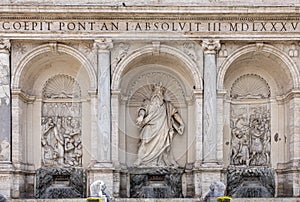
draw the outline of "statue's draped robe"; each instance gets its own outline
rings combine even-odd
[[[142,108],[146,111],[146,117],[144,117],[144,126],[142,127],[140,136],[141,140],[141,144],[138,151],[138,164],[145,165],[159,165],[166,162],[159,162],[163,159],[161,157],[165,151],[171,144],[173,136],[172,128],[173,120],[172,116],[178,111],[173,107],[171,103],[165,101],[161,106],[157,107],[158,106],[152,107],[154,106],[148,105]]]

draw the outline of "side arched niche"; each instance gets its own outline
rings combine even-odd
[[[229,168],[235,167],[237,169],[249,166],[253,166],[260,169],[266,168],[273,169],[277,172],[274,188],[269,190],[272,195],[277,194],[277,195],[292,196],[298,184],[293,177],[293,171],[290,170],[289,163],[294,161],[299,157],[297,135],[299,131],[295,120],[298,120],[296,111],[298,110],[297,102],[298,102],[297,90],[299,86],[299,71],[291,58],[284,52],[271,45],[259,43],[245,46],[237,50],[225,60],[220,69],[218,75],[218,89],[226,91],[224,106],[224,123],[223,127],[224,153],[225,166]],[[288,179],[292,179],[287,185],[285,184]],[[273,173],[268,176],[274,176]]]
[[[185,124],[185,130],[183,135],[175,135],[171,148],[175,158],[179,165],[184,165],[195,161],[195,124],[194,111],[195,107],[194,90],[196,83],[192,73],[187,67],[187,64],[177,57],[171,54],[162,52],[156,55],[151,52],[149,52],[136,57],[126,64],[121,76],[120,83],[119,119],[119,162],[131,167],[137,158],[137,154],[140,138],[139,139],[140,131],[136,124],[136,120],[139,107],[142,106],[144,99],[148,99],[151,94],[151,85],[161,83],[166,89],[165,94],[165,98],[169,100],[178,110]]]
[[[233,162],[235,150],[232,136],[236,131],[241,133],[251,130],[251,118],[257,116],[262,118],[257,120],[262,124],[255,124],[259,127],[266,127],[261,133],[266,134],[263,139],[262,135],[257,148],[262,148],[262,162],[256,164],[250,159],[250,165],[263,166],[267,166],[276,169],[280,164],[285,163],[294,158],[291,149],[293,131],[288,129],[288,122],[291,118],[292,111],[290,111],[290,105],[293,101],[288,98],[291,91],[298,87],[299,72],[288,55],[274,47],[266,44],[257,45],[253,44],[241,48],[237,50],[230,56],[225,61],[222,65],[218,74],[218,88],[226,90],[224,106],[224,148],[224,157],[225,165],[230,165],[235,164],[246,165],[247,163],[241,159],[241,163]],[[254,158],[255,153],[253,154],[255,148],[245,141],[244,145],[248,144],[249,158]],[[271,158],[265,162],[265,158]],[[246,154],[240,154],[245,157]]]
[[[17,124],[15,128],[13,125],[13,137],[16,141],[15,148],[13,148],[13,161],[22,164],[30,165],[37,169],[44,166],[61,167],[86,167],[94,157],[91,149],[91,140],[92,128],[91,124],[93,117],[90,115],[93,107],[91,100],[90,92],[95,91],[96,81],[95,73],[88,61],[80,52],[68,46],[61,44],[46,44],[35,48],[22,58],[12,73],[12,88],[13,96],[12,101],[14,105],[12,121]]]

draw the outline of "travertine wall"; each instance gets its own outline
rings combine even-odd
[[[115,6],[102,7],[91,1],[83,7],[67,6],[68,2],[39,1],[40,4],[60,4],[61,6],[22,7],[27,1],[2,2],[0,20],[0,69],[2,73],[0,79],[1,108],[12,113],[3,113],[5,129],[0,131],[0,192],[11,198],[33,197],[35,181],[35,172],[38,168],[47,166],[70,167],[81,167],[88,170],[88,184],[102,178],[106,184],[110,193],[119,198],[120,190],[128,185],[121,185],[121,179],[128,177],[123,175],[136,159],[139,145],[139,130],[136,124],[137,111],[149,91],[149,84],[162,83],[167,89],[168,99],[178,110],[185,124],[185,130],[182,136],[176,134],[171,145],[171,151],[180,166],[186,169],[183,182],[183,193],[190,197],[202,197],[213,180],[226,181],[226,169],[230,166],[267,166],[275,169],[276,196],[300,196],[299,182],[300,135],[299,126],[300,65],[298,40],[299,31],[297,7],[250,7],[256,3],[267,5],[271,2],[251,2],[234,1],[237,7],[225,7],[233,1],[205,1],[201,3],[212,7],[175,7],[172,1],[130,2],[142,7],[126,7],[130,3],[115,1]],[[253,115],[262,116],[263,124],[256,124],[264,134],[256,138],[252,136],[243,142],[241,137],[234,143],[234,131],[253,130],[248,122]],[[75,115],[69,103],[80,103],[80,112]],[[54,118],[55,123],[49,123],[51,134],[45,128],[45,118]],[[247,120],[246,127],[236,124],[238,116]],[[6,91],[8,86],[5,68],[9,69],[10,83],[9,96]],[[201,4],[195,1],[184,1],[191,6]],[[73,125],[66,122],[75,118],[79,123]],[[54,108],[47,111],[44,107],[46,102]],[[57,119],[62,120],[63,127],[58,127]],[[256,148],[249,141],[257,141]],[[63,140],[59,146],[55,140]],[[294,3],[287,1],[284,6]],[[159,6],[150,7],[150,3]],[[237,159],[233,154],[241,155]],[[75,5],[80,2],[72,1]],[[277,5],[284,4],[278,1]]]

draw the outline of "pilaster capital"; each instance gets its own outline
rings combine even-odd
[[[202,47],[204,51],[205,54],[216,54],[216,53],[219,49],[220,51],[221,45],[219,40],[207,39],[205,40],[203,40],[202,43]]]
[[[96,48],[97,46],[98,52],[109,52],[111,48],[112,50],[113,46],[113,43],[111,39],[107,38],[102,38],[98,40],[97,41],[96,39],[94,44]]]
[[[3,52],[1,53],[5,52],[9,52],[11,47],[11,44],[9,39],[0,39],[0,52]]]

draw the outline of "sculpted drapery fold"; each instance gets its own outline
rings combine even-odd
[[[170,152],[171,145],[175,134],[179,134],[182,135],[184,131],[184,125],[183,121],[176,108],[168,101],[164,100],[164,94],[165,88],[160,84],[154,84],[152,88],[152,92],[150,100],[145,100],[143,106],[139,108],[138,115],[136,123],[141,129],[140,134],[140,138],[141,142],[138,151],[138,157],[134,164],[137,166],[178,166],[173,156]]]

